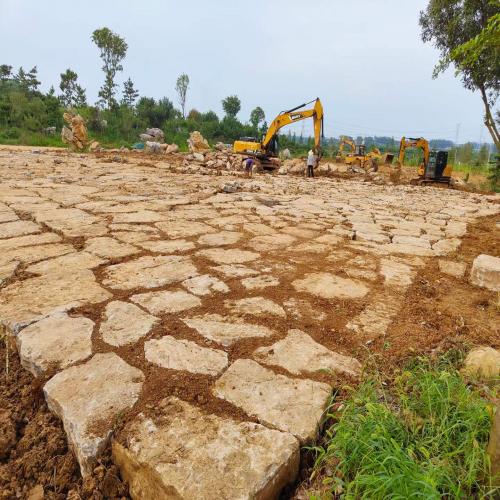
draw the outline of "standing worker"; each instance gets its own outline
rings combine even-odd
[[[314,176],[314,169],[317,163],[317,156],[314,151],[314,150],[311,149],[308,153],[307,160],[307,175],[308,179],[309,177],[313,178]]]
[[[245,162],[245,169],[246,177],[252,178],[252,171],[254,163],[254,159],[252,157],[248,157]]]

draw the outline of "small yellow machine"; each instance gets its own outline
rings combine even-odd
[[[379,163],[392,163],[394,156],[393,154],[389,153],[382,154],[379,149],[375,147],[372,151],[366,154],[366,148],[364,144],[357,145],[353,140],[346,136],[341,136],[340,140],[339,149],[336,157],[336,161],[350,165],[356,165],[366,169],[375,166]],[[346,155],[343,151],[347,145],[351,149]]]
[[[317,155],[321,156],[321,139],[323,136],[323,107],[319,98],[291,109],[280,113],[273,121],[270,125],[265,135],[260,142],[256,139],[252,138],[245,138],[234,142],[233,149],[235,153],[246,154],[252,156],[260,160],[264,169],[273,170],[276,166],[276,159],[278,155],[278,134],[280,129],[287,125],[312,117],[314,124],[314,149]],[[308,109],[301,109],[311,103],[315,103],[313,107]]]
[[[404,166],[405,151],[410,148],[415,148],[423,150],[423,160],[418,169],[418,178],[412,180],[412,184],[439,183],[450,184],[452,170],[452,166],[448,164],[448,151],[431,151],[428,141],[422,137],[418,138],[408,138],[402,137],[400,144],[398,159],[400,165]]]

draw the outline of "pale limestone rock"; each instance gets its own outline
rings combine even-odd
[[[275,234],[276,232],[274,229],[264,224],[260,223],[245,223],[243,226],[243,230],[252,234],[257,235],[266,235]]]
[[[201,301],[198,297],[183,291],[159,291],[155,292],[150,292],[134,295],[131,298],[132,301],[140,305],[152,313],[157,314],[174,313],[197,307],[201,305]]]
[[[494,379],[500,377],[500,351],[487,346],[485,347],[478,347],[471,350],[468,354],[464,362],[463,370],[467,375],[477,377],[481,379]]]
[[[331,251],[331,247],[326,244],[319,243],[313,242],[305,242],[292,246],[290,250],[295,253],[317,253],[315,254],[325,253]]]
[[[3,286],[6,281],[13,277],[20,263],[17,261],[12,261],[6,264],[0,265],[0,286]]]
[[[256,289],[261,289],[274,286],[278,286],[280,283],[279,279],[273,276],[269,275],[261,275],[261,276],[246,278],[241,281],[242,285],[247,289],[251,290]]]
[[[220,246],[231,245],[236,243],[242,238],[242,234],[237,232],[231,231],[221,231],[223,232],[207,234],[203,235],[198,238],[198,243],[202,245],[211,246]]]
[[[90,319],[82,317],[70,317],[65,313],[59,313],[41,320],[23,329],[16,337],[17,344],[22,365],[36,377],[42,375],[48,368],[56,368],[61,369],[88,358],[92,353],[92,346],[91,337],[94,325]]]
[[[180,340],[168,335],[158,339],[153,339],[146,342],[144,346],[145,356],[148,361],[164,368],[176,370],[182,370],[194,373],[199,373],[214,376],[219,375],[228,365],[228,355],[223,351],[199,346],[194,342],[187,340]]]
[[[31,221],[17,220],[19,221],[0,223],[0,238],[10,238],[33,234],[41,232],[41,227],[37,224]]]
[[[206,223],[187,220],[178,219],[176,220],[171,220],[155,224],[159,229],[171,238],[182,238],[195,236],[208,233],[213,233],[217,231],[216,229]]]
[[[118,213],[113,216],[113,223],[151,223],[163,221],[167,218],[165,215],[154,211],[148,210],[140,210],[136,212],[126,213]]]
[[[312,239],[316,237],[317,237],[318,233],[309,229],[301,227],[286,227],[282,229],[281,228],[281,232],[286,234],[300,238],[307,239]]]
[[[98,256],[98,257],[110,259],[115,258],[121,258],[141,252],[138,248],[126,243],[119,242],[113,238],[107,237],[98,237],[96,238],[87,239],[85,246],[85,251]]]
[[[61,241],[61,237],[54,233],[44,233],[40,234],[33,234],[29,235],[21,236],[0,240],[0,252],[5,252],[10,250],[14,250],[18,249],[22,247],[30,246],[41,245],[49,243],[58,243]]]
[[[23,327],[46,316],[86,304],[98,303],[106,300],[111,297],[110,293],[96,283],[94,274],[88,270],[73,270],[69,274],[63,269],[58,273],[39,276],[10,284],[0,291],[0,317],[3,323],[12,333],[16,333]]]
[[[74,269],[78,270],[83,269],[93,269],[107,262],[106,260],[86,252],[74,252],[30,265],[26,270],[26,271],[37,275],[61,272],[59,270],[65,270],[69,272]]]
[[[46,259],[63,255],[74,251],[74,246],[67,244],[54,243],[50,244],[46,244],[32,247],[31,246],[27,246],[16,249],[0,252],[0,265],[8,264],[9,262],[20,261],[26,264],[32,263]]]
[[[315,241],[321,243],[326,244],[332,246],[334,246],[338,244],[342,241],[342,238],[334,234],[325,234],[315,239]]]
[[[223,264],[225,265],[215,266],[211,268],[229,278],[249,276],[255,276],[259,274],[259,272],[246,266],[238,264]]]
[[[154,252],[168,254],[174,254],[179,252],[183,252],[191,250],[195,248],[195,244],[189,241],[181,239],[174,240],[153,240],[143,241],[137,244],[141,247],[147,250]]]
[[[159,320],[159,319],[145,312],[133,304],[120,301],[112,301],[106,305],[103,318],[100,327],[100,333],[104,341],[109,344],[117,347],[129,344],[134,343],[146,335]]]
[[[399,236],[397,235],[393,237],[392,242],[395,244],[408,245],[426,248],[430,250],[431,246],[428,240],[424,238],[419,237],[405,236]]]
[[[380,266],[380,271],[384,279],[384,284],[389,287],[402,288],[406,288],[411,285],[416,273],[412,267],[392,259],[381,259]]]
[[[500,258],[484,254],[482,254],[474,259],[472,267],[470,279],[472,284],[494,291],[500,291]]]
[[[217,314],[207,314],[202,316],[183,319],[183,322],[189,327],[194,329],[201,335],[222,345],[227,347],[242,339],[273,336],[274,332],[265,326],[249,324],[243,322],[237,318],[230,318],[221,316]]]
[[[337,298],[342,299],[355,299],[364,297],[368,292],[368,288],[360,282],[349,279],[342,278],[328,273],[312,273],[306,275],[304,279],[292,281],[292,285],[297,291],[304,292],[327,299]]]
[[[219,264],[233,264],[244,263],[256,260],[259,256],[259,254],[254,252],[237,249],[225,249],[214,248],[198,251],[197,255],[205,258]]]
[[[443,239],[438,241],[431,246],[433,250],[435,255],[446,255],[454,252],[459,248],[461,244],[461,240],[458,238],[451,238],[447,239]]]
[[[342,355],[332,351],[320,344],[316,342],[307,334],[297,329],[288,330],[287,336],[283,339],[267,347],[258,348],[253,354],[253,358],[257,361],[263,364],[280,366],[295,375],[311,372],[323,372],[321,371],[333,372],[354,377],[359,377],[361,370],[361,364],[354,358]]]
[[[248,246],[252,248],[257,251],[264,251],[271,250],[276,248],[287,247],[293,244],[296,240],[296,238],[290,235],[277,233],[276,234],[270,235],[258,236],[253,238],[248,242]]]
[[[140,394],[144,377],[141,371],[129,365],[113,352],[104,354],[96,354],[86,363],[65,369],[50,379],[44,386],[44,392],[49,408],[62,420],[70,445],[74,451],[84,477],[91,473],[96,459],[106,446],[111,434],[117,418],[134,405]]]
[[[187,279],[198,274],[197,270],[190,259],[186,257],[176,256],[146,256],[120,264],[110,266],[105,270],[103,284],[111,288],[120,289],[131,289],[139,287],[149,288],[153,288],[162,286]]]
[[[193,499],[202,500],[225,499],[237,500],[278,498],[282,489],[297,477],[299,466],[299,443],[291,434],[269,429],[259,424],[247,422],[238,422],[202,412],[197,408],[172,396],[161,401],[154,421],[142,414],[127,424],[123,432],[125,444],[113,443],[113,460],[119,466],[122,477],[128,482],[131,496],[134,500],[155,500],[163,498]]]
[[[232,312],[238,315],[245,314],[257,316],[265,316],[272,315],[282,317],[286,317],[285,311],[281,306],[270,300],[263,297],[247,297],[236,301],[230,300],[225,300],[225,306],[233,311]]]
[[[390,239],[389,236],[381,232],[372,232],[362,231],[356,230],[355,237],[355,241],[364,241],[382,243],[390,243]]]
[[[203,275],[199,276],[196,276],[185,281],[181,283],[188,291],[196,295],[200,296],[209,295],[215,292],[226,293],[230,291],[229,287],[222,281],[212,276],[208,275]]]
[[[411,245],[407,244],[400,244],[393,243],[382,246],[381,250],[391,254],[402,254],[407,255],[424,257],[435,256],[436,253],[430,248],[426,248],[422,246]]]
[[[276,374],[270,370],[264,368],[254,361],[247,359],[237,359],[216,382],[213,389],[214,395],[229,402],[242,409],[249,415],[257,418],[261,423],[295,435],[302,444],[310,442],[316,438],[319,425],[331,395],[331,388],[326,384],[306,379],[294,379],[281,375]]]
[[[465,262],[459,262],[448,260],[444,260],[440,259],[438,263],[439,267],[439,270],[443,273],[456,278],[462,278],[465,274],[467,266]]]

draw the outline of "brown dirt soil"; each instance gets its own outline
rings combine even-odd
[[[28,498],[34,487],[43,488],[44,499],[53,500],[74,499],[90,499],[94,500],[128,498],[128,487],[120,479],[117,468],[111,462],[109,449],[104,453],[92,475],[84,480],[81,478],[77,462],[72,451],[68,449],[66,437],[61,421],[48,410],[42,391],[43,380],[34,379],[31,374],[22,368],[17,354],[11,347],[8,351],[4,342],[0,343],[0,500]]]

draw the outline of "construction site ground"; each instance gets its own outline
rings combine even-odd
[[[55,149],[2,147],[0,153],[0,316],[4,329],[0,360],[0,498],[88,498],[274,498],[282,491],[290,497],[301,478],[303,447],[316,441],[322,416],[337,389],[356,384],[368,363],[388,375],[415,355],[442,352],[455,345],[485,345],[500,349],[497,293],[470,284],[471,262],[480,254],[500,256],[500,205],[498,196],[451,189],[370,183],[358,178],[309,178],[263,174],[247,180],[238,172],[179,171],[182,154],[157,159],[136,153],[80,154]]]

